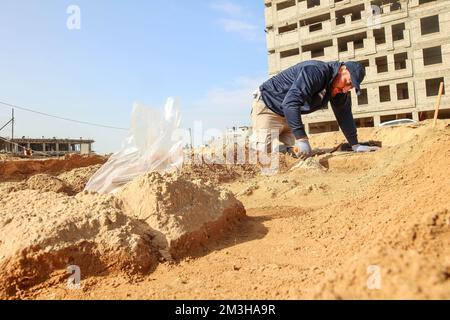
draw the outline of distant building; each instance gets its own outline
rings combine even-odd
[[[95,141],[94,140],[72,139],[60,139],[52,138],[54,139],[38,138],[27,138],[23,137],[19,139],[7,140],[0,140],[0,152],[3,152],[15,154],[23,154],[25,149],[31,149],[34,154],[41,154],[51,156],[60,156],[71,153],[83,154],[88,154],[92,153],[92,145]]]

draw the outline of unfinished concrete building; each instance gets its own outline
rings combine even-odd
[[[269,68],[269,74],[273,75],[299,62],[312,59],[326,61],[338,60],[343,61],[359,61],[365,66],[367,75],[362,87],[362,93],[358,98],[352,89],[353,114],[358,127],[377,126],[382,122],[402,118],[421,120],[432,118],[436,97],[438,93],[440,82],[444,82],[444,96],[442,96],[440,118],[450,118],[450,98],[445,92],[450,92],[450,0],[265,0],[265,12]],[[330,107],[303,117],[307,132],[314,133],[329,131],[338,131],[338,127]]]
[[[55,156],[61,156],[72,153],[81,154],[88,154],[92,153],[92,145],[95,140],[73,139],[60,139],[52,138],[54,139],[38,138],[29,138],[21,137],[23,138],[8,140],[10,139],[0,139],[0,152],[16,154],[23,154],[24,149],[28,149],[33,150],[34,153],[38,155]]]

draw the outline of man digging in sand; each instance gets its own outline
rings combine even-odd
[[[325,62],[313,61],[305,61],[283,71],[262,84],[254,94],[252,109],[252,122],[257,150],[263,152],[277,151],[282,152],[292,152],[297,156],[304,159],[312,155],[312,149],[301,118],[301,114],[308,114],[326,107],[329,101],[337,121],[349,144],[355,152],[364,152],[377,151],[377,147],[364,146],[358,143],[357,132],[351,108],[350,90],[355,88],[356,94],[360,96],[360,85],[365,76],[365,68],[357,62]],[[272,138],[270,132],[276,129],[279,133],[279,146],[272,146]]]

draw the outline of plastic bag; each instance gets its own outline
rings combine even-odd
[[[183,163],[183,142],[181,138],[176,138],[174,133],[179,127],[181,119],[179,109],[174,98],[169,98],[166,103],[163,116],[156,110],[145,107],[140,104],[135,103],[132,110],[130,133],[123,143],[120,151],[111,156],[107,162],[93,175],[86,185],[85,190],[103,193],[112,193],[138,176],[150,171],[165,172],[181,168]]]

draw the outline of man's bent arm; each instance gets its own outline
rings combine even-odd
[[[335,97],[331,99],[331,105],[337,121],[345,136],[351,147],[358,144],[357,131],[352,112],[351,107],[351,102],[350,93],[345,94],[339,94]]]
[[[282,104],[283,111],[287,122],[293,133],[296,139],[306,138],[307,136],[301,117],[301,108],[306,102],[310,103],[312,96],[325,87],[325,77],[317,67],[310,66],[304,68],[297,78],[288,92]]]

